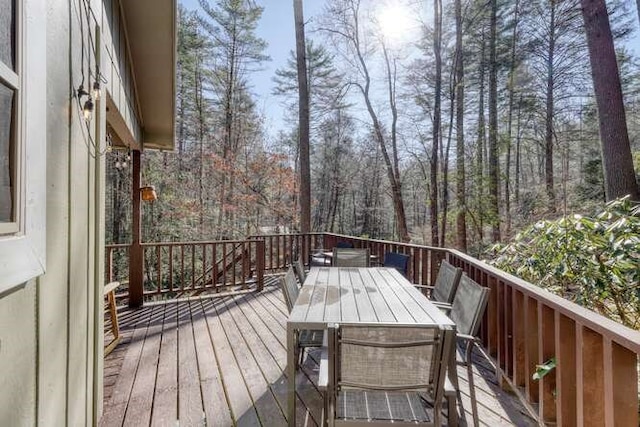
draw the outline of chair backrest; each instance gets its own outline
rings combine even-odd
[[[451,304],[454,298],[462,273],[461,269],[452,265],[445,260],[442,260],[434,286],[434,288],[431,294],[431,299],[435,301]]]
[[[395,268],[402,274],[406,277],[408,272],[409,255],[399,253],[391,252],[386,252],[384,258],[383,266],[387,267],[391,267]]]
[[[329,396],[328,419],[333,420],[336,413],[344,412],[334,406],[338,392],[352,388],[368,391],[427,391],[426,397],[433,408],[439,408],[443,400],[446,369],[453,347],[454,330],[444,331],[435,326],[416,327],[380,325],[374,326],[352,325],[329,325],[328,332],[328,388]],[[440,426],[440,410],[435,409],[431,425]],[[355,425],[364,425],[364,420],[354,420]]]
[[[370,254],[368,249],[341,248],[333,248],[332,265],[336,267],[369,267]]]
[[[302,258],[298,258],[293,264],[294,270],[299,282],[301,286],[304,282],[306,278],[306,274],[302,260]]]
[[[335,247],[340,248],[354,248],[354,246],[352,242],[344,241],[338,241]]]
[[[285,301],[287,305],[288,310],[290,313],[298,297],[299,289],[296,280],[294,271],[292,266],[289,266],[287,273],[280,279],[280,283],[284,296]]]
[[[455,323],[457,332],[467,335],[476,336],[487,305],[490,289],[482,286],[465,275],[460,280],[449,316]]]

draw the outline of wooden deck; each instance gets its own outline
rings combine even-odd
[[[265,291],[227,297],[202,298],[153,304],[138,310],[121,308],[119,312],[122,342],[105,360],[104,412],[101,426],[231,426],[286,426],[286,400],[286,327],[287,311],[274,277],[267,277]],[[481,424],[489,426],[515,425],[520,426],[537,425],[526,414],[517,398],[497,386],[494,376],[484,363],[475,363],[475,377]],[[297,379],[298,385],[297,426],[315,426],[321,424],[322,398],[315,385],[317,377],[317,354],[313,353],[305,360]],[[466,370],[460,367],[459,372],[463,397],[462,404],[467,420],[471,421]]]

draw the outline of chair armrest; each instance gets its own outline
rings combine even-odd
[[[478,339],[474,336],[472,336],[470,335],[457,333],[455,337],[466,341],[475,341]]]
[[[456,397],[457,393],[455,387],[452,382],[448,373],[447,374],[445,378],[444,391],[444,395],[447,397]]]
[[[121,284],[121,283],[117,281],[114,281],[109,283],[104,286],[104,295],[108,294],[108,293],[116,290]]]
[[[432,305],[433,304],[447,315],[450,313],[452,309],[452,305],[447,303],[432,301]]]
[[[453,305],[445,302],[435,301],[431,301],[431,303],[435,305],[439,308],[451,310],[452,306]]]
[[[328,376],[328,349],[325,345],[322,349],[320,361],[319,370],[318,387],[320,391],[327,391],[329,377]],[[326,333],[325,336],[326,339]]]
[[[413,284],[413,286],[420,289],[424,289],[433,290],[434,288],[433,286],[425,285]]]

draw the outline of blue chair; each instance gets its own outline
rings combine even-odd
[[[354,248],[354,246],[352,242],[342,241],[338,241],[335,247],[338,248]]]
[[[409,255],[398,253],[390,252],[386,252],[384,258],[383,266],[387,267],[391,267],[395,268],[402,274],[406,277],[408,273],[408,269]]]

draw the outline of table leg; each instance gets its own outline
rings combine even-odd
[[[457,370],[457,348],[455,334],[454,332],[452,339],[451,350],[447,369],[449,374],[449,378],[455,390],[455,396],[452,402],[447,399],[448,409],[448,422],[450,427],[457,427],[459,424],[457,404],[462,401],[459,398],[460,394]]]
[[[295,330],[289,322],[287,325],[287,365],[288,387],[288,427],[295,427],[296,421],[296,414],[295,403],[296,399],[295,388],[296,363],[295,356]]]

